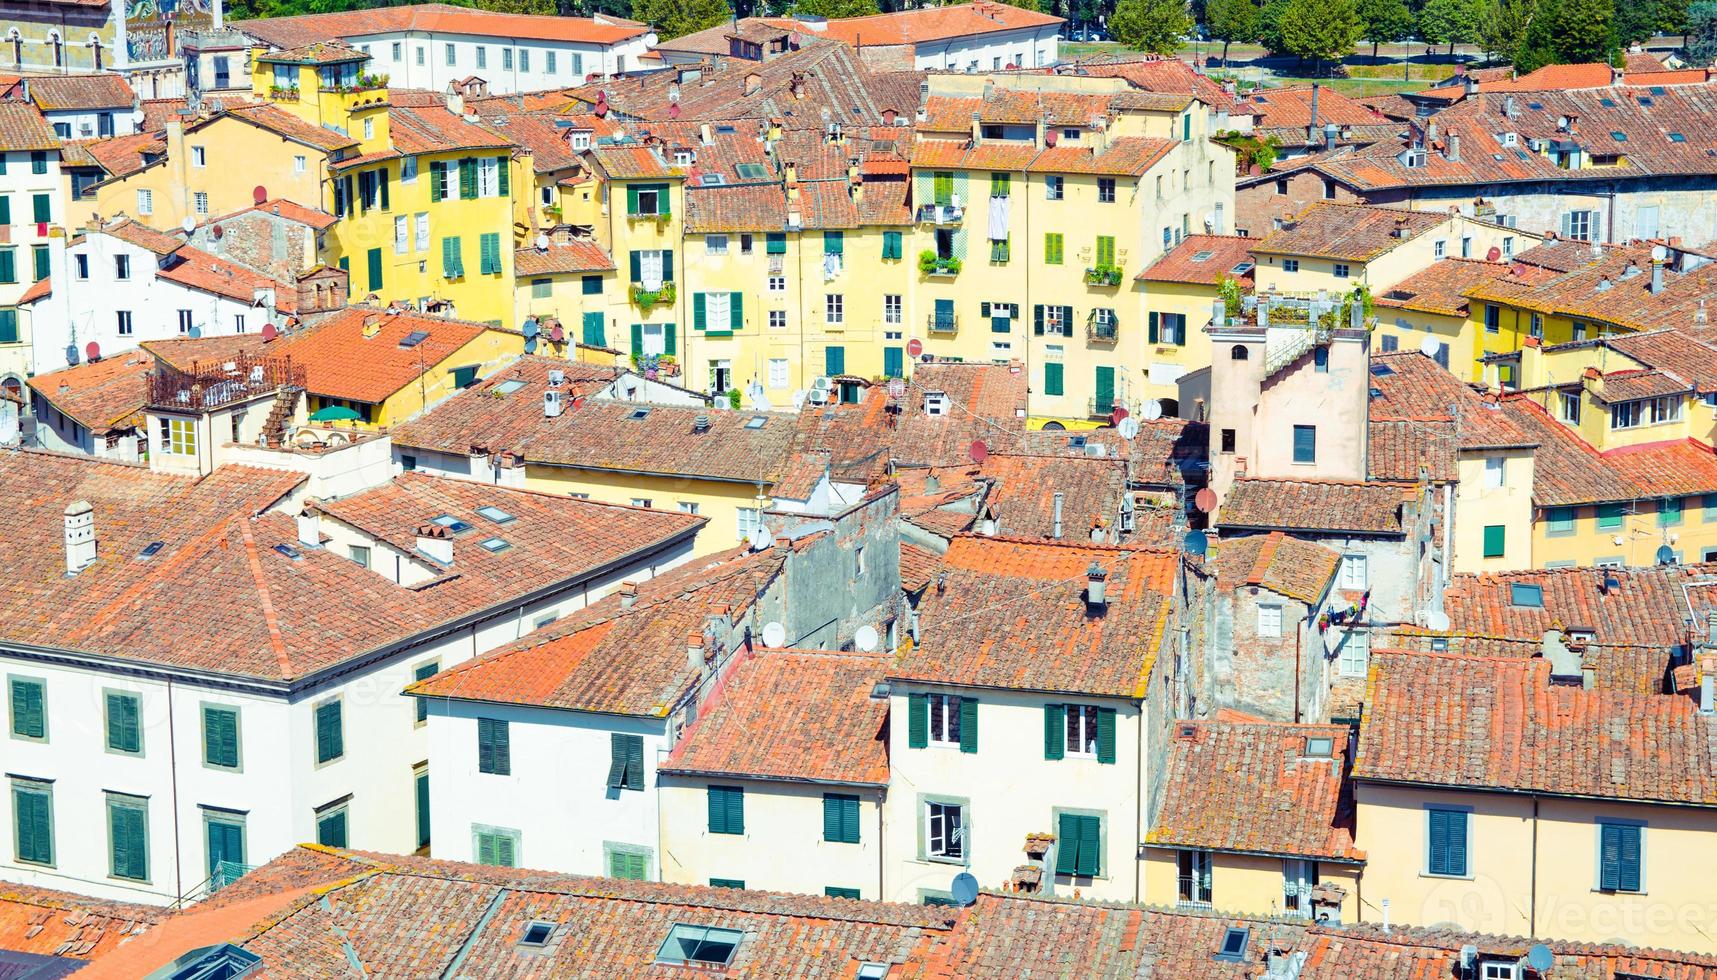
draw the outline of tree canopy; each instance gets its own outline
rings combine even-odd
[[[1191,18],[1184,0],[1120,0],[1108,25],[1116,39],[1129,46],[1150,53],[1171,54],[1177,50],[1182,39],[1191,27]]]
[[[647,22],[654,28],[661,40],[668,40],[716,26],[729,20],[733,15],[725,0],[632,0],[632,18]]]
[[[1223,63],[1227,64],[1229,44],[1237,42],[1244,43],[1258,39],[1262,11],[1253,0],[1207,0],[1205,8],[1206,26],[1213,38],[1223,42]]]
[[[1373,44],[1373,59],[1377,57],[1379,44],[1400,40],[1409,34],[1413,23],[1412,13],[1404,0],[1358,0],[1358,13],[1365,26],[1361,38]]]
[[[1284,49],[1302,59],[1308,58],[1317,63],[1327,60],[1340,58],[1351,52],[1365,30],[1355,0],[1288,0],[1282,11],[1278,27]]]

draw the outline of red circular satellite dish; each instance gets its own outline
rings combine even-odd
[[[261,333],[262,338],[265,343],[270,342],[276,339],[278,335],[276,327],[272,323],[263,325]]]
[[[923,348],[922,341],[916,338],[912,338],[907,345],[907,351],[910,357],[917,358],[922,354]]]
[[[988,446],[982,439],[974,440],[970,447],[969,451],[971,459],[976,463],[981,464],[987,459],[989,452]]]
[[[1495,262],[1499,260],[1502,254],[1500,248],[1496,246],[1492,246],[1487,253],[1487,261]]]
[[[564,341],[564,330],[558,323],[550,329],[550,340],[555,343],[560,343]]]
[[[212,231],[212,235],[216,240],[220,240],[224,235],[224,231],[221,225],[218,224],[213,226]]]
[[[255,203],[259,205],[264,203],[268,200],[267,189],[262,185],[257,185],[253,190],[253,199]]]
[[[99,345],[96,341],[90,341],[86,346],[85,350],[87,359],[91,361],[96,361],[100,359],[101,353]]]
[[[1117,405],[1113,407],[1112,414],[1113,421],[1116,425],[1121,421],[1129,416],[1129,411],[1123,406]]]
[[[1217,502],[1216,493],[1211,489],[1207,487],[1199,490],[1195,495],[1194,502],[1195,506],[1200,512],[1209,513],[1215,509]]]

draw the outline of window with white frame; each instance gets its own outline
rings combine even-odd
[[[293,170],[294,174],[301,175],[307,172],[307,158],[303,155],[295,155],[293,159]]]
[[[706,254],[714,256],[719,255],[723,256],[728,254],[728,235],[706,235],[705,240]]]
[[[1479,980],[1520,980],[1520,967],[1517,961],[1484,960],[1480,963]]]
[[[903,305],[902,296],[898,294],[884,294],[884,322],[888,324],[899,324],[903,322]]]
[[[1501,456],[1490,456],[1485,458],[1484,465],[1484,489],[1489,490],[1499,489],[1504,485],[1506,469],[1506,458]]]
[[[410,221],[406,215],[397,215],[394,220],[394,249],[397,254],[404,254],[409,251],[411,242]]]
[[[1369,656],[1369,633],[1361,629],[1354,629],[1345,632],[1338,653],[1338,657],[1340,674],[1345,677],[1362,677],[1366,675]]]
[[[576,151],[580,151],[589,150],[591,143],[591,134],[587,132],[575,132],[571,138],[571,142],[572,148]]]
[[[1682,399],[1678,396],[1661,396],[1650,400],[1650,420],[1654,424],[1677,421],[1682,417]]]
[[[929,730],[928,739],[930,744],[957,747],[961,744],[961,725],[960,716],[961,698],[955,695],[933,693],[928,696],[928,716]]]
[[[787,311],[783,310],[770,310],[768,313],[768,319],[767,324],[769,329],[786,329],[787,325]]]
[[[767,290],[771,293],[784,293],[786,290],[786,277],[783,275],[772,274],[767,277]]]
[[[1443,259],[1446,255],[1446,240],[1439,239],[1434,241],[1433,246],[1433,256],[1437,259]]]
[[[1368,560],[1365,554],[1348,554],[1343,557],[1341,571],[1341,588],[1345,590],[1365,590],[1368,586]]]
[[[830,324],[844,324],[844,299],[842,294],[826,294],[826,322]]]
[[[1644,401],[1629,401],[1611,405],[1611,429],[1623,429],[1641,426],[1644,415]]]
[[[789,384],[789,361],[784,358],[773,358],[768,361],[768,384],[771,389],[786,389]]]
[[[144,216],[152,215],[153,211],[153,199],[152,190],[145,188],[141,188],[136,191],[137,203],[137,210],[139,215]]]
[[[1581,417],[1582,396],[1579,392],[1561,392],[1560,397],[1561,418],[1565,421],[1574,424],[1579,424]]]
[[[209,198],[207,192],[194,192],[194,207],[196,214],[207,216],[210,212]]]
[[[207,162],[206,147],[200,146],[191,146],[191,160],[193,168],[206,168]]]
[[[738,540],[748,540],[752,533],[762,526],[760,509],[755,508],[736,508],[736,523]]]
[[[964,843],[964,805],[955,803],[930,801],[925,803],[925,848],[927,857],[945,860],[963,860],[965,856]]]
[[[400,168],[400,182],[408,184],[416,181],[418,174],[418,158],[414,156],[406,156],[401,159]]]
[[[499,162],[497,158],[491,157],[479,158],[478,177],[478,196],[483,197],[499,196]]]
[[[419,212],[414,215],[415,235],[414,247],[416,251],[427,251],[430,244],[430,221],[428,212]]]
[[[640,260],[640,272],[641,282],[645,289],[654,292],[661,288],[664,278],[664,253],[660,250],[643,250],[638,253]]]
[[[1065,708],[1066,720],[1066,734],[1065,753],[1071,755],[1096,757],[1098,741],[1097,730],[1099,711],[1097,706],[1067,704]]]
[[[1257,632],[1260,637],[1278,637],[1282,636],[1283,614],[1282,605],[1258,605],[1258,625]]]

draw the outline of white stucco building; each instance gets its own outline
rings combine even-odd
[[[1062,18],[987,0],[978,2],[832,20],[808,18],[785,22],[808,34],[840,40],[858,49],[870,64],[884,63],[899,69],[975,72],[1048,67],[1059,61],[1058,36],[1066,22]]]
[[[13,450],[0,455],[0,483],[14,500],[0,553],[31,587],[8,590],[0,652],[7,697],[7,847],[0,849],[0,879],[154,904],[202,896],[221,881],[307,840],[404,854],[428,843],[429,740],[421,705],[401,692],[413,680],[491,649],[594,601],[625,579],[646,578],[685,559],[703,520],[689,515],[643,511],[413,475],[335,502],[302,506],[303,473],[226,465],[196,483],[113,462]]]
[[[7,134],[5,147],[0,150],[0,384],[20,394],[23,379],[30,374],[28,325],[16,307],[35,281],[46,276],[51,233],[65,218],[61,185],[59,140],[34,106],[23,102],[0,102],[0,131]]]

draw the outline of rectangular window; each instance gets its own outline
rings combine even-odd
[[[1468,876],[1468,811],[1430,808],[1427,811],[1427,853],[1426,872],[1431,875],[1461,877]]]
[[[611,760],[607,783],[611,795],[620,790],[645,790],[643,756],[643,740],[641,735],[611,733]]]
[[[1297,464],[1310,464],[1316,462],[1316,427],[1309,425],[1293,425],[1292,461]]]
[[[964,806],[956,803],[926,802],[925,807],[925,850],[927,858],[953,861],[959,861],[965,858]]]
[[[937,693],[928,695],[929,744],[958,747],[961,743],[962,699],[957,696]]]
[[[1500,308],[1492,304],[1484,304],[1484,326],[1487,333],[1495,334],[1499,332],[1500,326]]]
[[[10,731],[14,737],[44,742],[47,738],[47,729],[45,707],[45,681],[33,678],[11,677],[9,683]]]
[[[1582,395],[1578,392],[1561,392],[1559,399],[1560,415],[1563,420],[1577,426],[1580,421],[1581,415]]]
[[[1659,527],[1679,526],[1683,520],[1683,500],[1679,498],[1665,498],[1659,502],[1657,517],[1657,523]]]
[[[789,363],[787,359],[781,358],[773,358],[768,361],[768,384],[771,389],[786,389],[789,385]]]
[[[518,51],[519,69],[522,73],[530,71],[530,49],[522,48]]]
[[[552,296],[552,278],[534,278],[530,281],[532,299],[546,299]]]
[[[606,844],[607,858],[607,872],[609,877],[628,880],[648,880],[650,853],[648,849],[620,844]]]
[[[410,220],[407,216],[399,215],[394,218],[394,241],[393,246],[396,254],[405,254],[409,251],[411,242],[410,231]]]
[[[768,275],[766,286],[768,292],[773,293],[784,293],[786,290],[786,277],[783,275]]]
[[[12,783],[12,798],[14,822],[14,855],[17,862],[50,866],[55,865],[52,790],[52,783],[15,778]]]
[[[719,256],[724,256],[728,254],[728,235],[706,235],[704,242],[706,250],[706,255]]]
[[[478,718],[478,767],[480,773],[504,775],[510,775],[510,741],[509,724],[506,720]]]
[[[1642,892],[1642,842],[1643,829],[1639,824],[1607,823],[1599,823],[1598,888],[1606,892]]]
[[[197,453],[196,436],[196,420],[172,418],[164,420],[165,428],[165,450],[173,455],[193,456]]]
[[[131,311],[123,310],[116,311],[117,331],[120,336],[130,336],[133,332],[133,324]]]
[[[1298,273],[1300,264],[1298,259],[1283,259],[1283,270],[1287,273]]]
[[[1485,457],[1484,482],[1484,489],[1489,490],[1500,489],[1505,483],[1506,458],[1498,456]]]
[[[51,219],[50,195],[42,193],[32,195],[32,220],[38,224],[47,224]]]
[[[744,791],[742,787],[710,785],[708,789],[708,831],[713,834],[744,835]]]
[[[317,764],[323,764],[340,759],[343,755],[343,731],[342,702],[335,698],[316,707],[314,712],[315,732],[315,756]]]
[[[826,294],[826,322],[830,324],[842,324],[844,320],[844,300],[842,294]]]
[[[1098,751],[1098,730],[1099,708],[1093,705],[1064,705],[1066,738],[1065,749],[1067,755],[1095,757]]]
[[[1044,259],[1046,265],[1063,265],[1063,235],[1059,233],[1045,233],[1045,252]]]
[[[502,70],[509,70],[513,69],[514,53],[511,47],[502,47]]]
[[[1281,637],[1283,628],[1283,608],[1279,605],[1258,605],[1258,636],[1263,637]]]
[[[109,792],[106,799],[111,877],[145,882],[149,880],[147,813],[148,799]]]
[[[502,867],[518,867],[520,835],[518,831],[496,828],[476,827],[474,831],[474,842],[473,855],[477,864]]]
[[[129,692],[109,691],[104,693],[106,748],[111,752],[132,755],[142,755],[141,700],[137,694]]]
[[[1056,175],[1050,175],[1045,177],[1046,200],[1058,201],[1064,199],[1064,178]]]
[[[1369,587],[1368,574],[1368,560],[1365,554],[1347,554],[1342,558],[1341,573],[1341,588],[1345,590],[1362,591]]]
[[[476,68],[481,69],[486,68],[487,56],[487,50],[485,46],[480,45],[475,48],[476,60]],[[397,51],[398,45],[396,44],[396,49],[395,60],[398,61]]]
[[[1055,873],[1059,875],[1097,877],[1102,872],[1102,839],[1101,816],[1061,813],[1058,820]]]
[[[414,251],[421,252],[427,252],[430,246],[430,227],[429,216],[427,212],[420,212],[415,214],[413,219],[414,227]]]
[[[1505,555],[1506,530],[1505,525],[1486,525],[1483,530],[1483,557],[1489,558],[1496,557],[1501,557]]]
[[[206,704],[202,707],[203,759],[205,766],[219,769],[238,770],[241,764],[239,708]]]
[[[889,324],[899,324],[903,322],[903,297],[899,294],[884,294],[884,323]]]
[[[115,269],[115,278],[122,281],[126,281],[130,279],[130,256],[123,254],[114,255]]]
[[[1596,525],[1599,530],[1616,530],[1623,527],[1624,505],[1620,504],[1599,504],[1596,509]]]
[[[1206,906],[1212,903],[1212,852],[1199,850],[1195,851],[1182,851],[1178,852],[1177,869],[1178,901],[1183,904]]]
[[[787,326],[787,312],[783,310],[771,310],[767,312],[767,327],[770,329],[785,329]]]
[[[1616,404],[1611,406],[1611,429],[1625,429],[1641,426],[1644,415],[1644,401],[1630,401]]]
[[[860,811],[860,799],[856,795],[827,793],[823,795],[824,809],[824,841],[836,843],[860,843],[859,815]]]
[[[1552,536],[1572,535],[1576,529],[1576,507],[1552,507],[1546,509],[1546,515],[1547,533]]]
[[[1348,278],[1350,273],[1350,266],[1345,263],[1335,263],[1333,266],[1333,273],[1336,278]]]
[[[1347,677],[1365,677],[1367,673],[1369,650],[1369,633],[1361,628],[1346,631],[1338,652],[1339,670],[1341,675]]]
[[[1098,197],[1099,203],[1113,203],[1116,198],[1116,181],[1112,178],[1098,178]]]

